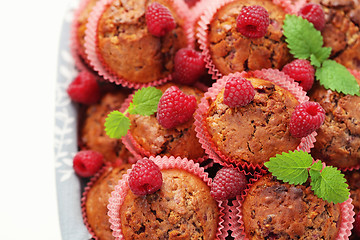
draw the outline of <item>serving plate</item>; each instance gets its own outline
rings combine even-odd
[[[71,55],[70,48],[70,34],[71,24],[73,17],[73,13],[79,4],[79,0],[72,0],[68,5],[64,18],[62,26],[58,56],[58,64],[56,84],[55,117],[54,138],[54,147],[56,179],[56,186],[61,234],[63,240],[80,240],[91,239],[91,235],[88,232],[83,222],[81,211],[81,193],[86,182],[75,175],[72,166],[72,161],[73,157],[77,151],[77,105],[72,103],[66,92],[66,88],[78,73],[75,67],[74,60]]]

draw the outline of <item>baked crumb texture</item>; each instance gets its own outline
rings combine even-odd
[[[314,143],[314,147],[311,151],[312,156],[316,159],[320,159],[329,165],[341,168],[352,168],[360,165],[360,97],[358,96],[345,95],[331,90],[327,90],[316,82],[309,95],[311,100],[319,102],[326,112],[325,122],[317,131],[316,142]]]
[[[252,78],[248,80],[251,80],[256,92],[254,99],[251,103],[243,107],[231,108],[223,103],[223,90],[220,92],[215,100],[208,99],[209,103],[209,107],[205,123],[208,131],[212,138],[211,140],[224,156],[230,158],[234,161],[241,163],[255,164],[262,164],[272,157],[283,152],[296,149],[300,143],[301,139],[292,137],[289,131],[289,124],[291,115],[294,109],[299,103],[291,93],[269,81]]]
[[[142,197],[136,196],[129,190],[120,209],[121,229],[125,239],[171,239],[175,240],[180,239],[215,239],[218,224],[219,212],[216,201],[210,196],[210,188],[198,177],[186,171],[177,169],[169,169],[167,170],[162,170],[163,184],[160,190],[153,194]]]
[[[283,9],[272,2],[268,0],[243,0],[230,3],[221,8],[217,11],[210,24],[208,39],[211,58],[214,64],[221,74],[226,75],[230,73],[239,72],[250,70],[258,70],[264,68],[276,68],[281,69],[285,64],[289,62],[291,58],[282,33],[283,20],[285,19],[285,13]],[[250,39],[245,37],[236,30],[236,19],[243,6],[259,5],[268,10],[270,17],[270,24],[267,32],[264,37],[256,39]]]
[[[340,224],[340,215],[341,213],[339,204],[335,205],[319,198],[314,195],[309,184],[296,186],[280,182],[270,175],[265,175],[252,185],[245,199],[241,209],[243,218],[246,237],[250,239],[278,239],[282,240],[289,239],[324,239],[328,240],[336,238]]]

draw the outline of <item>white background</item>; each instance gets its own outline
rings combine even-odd
[[[0,229],[0,239],[7,240],[19,239],[54,240],[61,239],[58,219],[55,184],[55,173],[53,147],[53,137],[55,89],[57,58],[62,20],[71,0],[18,0],[16,1],[3,1],[0,10],[0,76],[1,80],[0,91]]]

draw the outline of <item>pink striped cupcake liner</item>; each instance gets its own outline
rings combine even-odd
[[[75,67],[80,71],[92,71],[89,60],[87,58],[86,54],[79,50],[81,46],[80,41],[79,43],[78,33],[77,31],[79,27],[79,23],[78,20],[83,11],[85,10],[88,5],[90,1],[91,0],[82,0],[79,5],[75,12],[74,11],[73,19],[70,30],[70,52],[74,60]]]
[[[110,5],[114,0],[100,0],[95,6],[88,19],[87,28],[85,34],[85,51],[88,56],[91,65],[97,73],[106,80],[122,86],[135,89],[139,89],[143,87],[154,86],[161,85],[173,79],[171,74],[161,79],[146,83],[141,83],[131,82],[121,77],[116,74],[109,68],[104,64],[101,56],[98,49],[98,43],[97,28],[98,22],[104,12]],[[188,26],[190,22],[186,20],[189,13],[187,6],[182,0],[176,0],[168,1],[172,3],[176,12],[185,19],[183,27],[188,41],[187,45],[192,46],[190,42],[190,38],[189,36],[193,35],[192,28]]]
[[[110,218],[111,228],[113,231],[113,235],[116,240],[124,239],[121,228],[120,209],[129,190],[128,181],[131,170],[130,168],[128,171],[118,183],[119,184],[115,186],[115,190],[111,194],[109,201],[108,207],[109,211],[108,214]],[[212,182],[212,179],[208,177],[208,173],[204,172],[204,168],[200,167],[199,164],[185,158],[176,157],[161,157],[159,156],[153,157],[148,158],[153,161],[158,165],[161,170],[168,169],[182,169],[195,175],[199,177],[210,187]],[[228,232],[229,228],[228,219],[226,219],[224,211],[227,207],[225,203],[218,201],[219,215],[218,228],[216,234],[216,239],[224,239],[228,236]]]
[[[221,78],[209,88],[202,99],[195,114],[195,121],[197,136],[200,140],[199,140],[206,153],[215,162],[227,167],[233,164],[249,171],[258,171],[263,168],[263,164],[256,164],[256,165],[245,163],[240,163],[224,155],[212,140],[204,121],[209,107],[208,99],[210,98],[214,100],[218,94],[225,86],[227,78]],[[251,76],[262,79],[268,80],[285,89],[292,93],[299,102],[300,103],[307,102],[309,98],[299,85],[299,84],[291,79],[286,75],[278,70],[274,69],[264,69],[248,73],[246,72],[229,74],[228,76],[242,77]],[[296,150],[302,150],[308,152],[314,147],[315,137],[318,133],[314,132],[301,139],[301,141]]]
[[[250,189],[250,187],[264,175],[265,175],[265,172],[261,173],[262,174],[257,174],[250,180],[248,185],[246,189],[242,195],[237,197],[236,201],[233,201],[233,205],[230,209],[230,229],[232,232],[232,236],[236,239],[248,240],[245,234],[244,223],[241,210],[242,204]],[[352,204],[352,199],[351,198],[340,204],[340,208],[341,216],[340,225],[336,239],[337,240],[344,240],[349,239],[353,225],[355,212],[353,210],[354,206]]]
[[[209,27],[214,15],[215,15],[218,10],[229,3],[236,1],[237,0],[217,0],[213,1],[204,1],[204,7],[198,7],[199,11],[196,15],[201,15],[197,23],[198,25],[197,29],[194,31],[196,34],[196,38],[205,60],[206,64],[206,68],[208,69],[208,73],[211,74],[213,79],[217,80],[223,76],[217,68],[212,60],[210,51],[209,47],[208,36]],[[274,4],[281,6],[284,10],[284,11],[288,13],[292,13],[292,5],[290,0],[273,0]]]

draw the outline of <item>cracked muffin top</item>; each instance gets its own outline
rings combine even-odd
[[[326,23],[324,28],[321,32],[324,40],[324,46],[333,48],[332,49],[331,57],[346,67],[351,69],[360,70],[360,6],[357,0],[312,0],[311,2],[320,4],[324,10]]]
[[[97,34],[98,54],[101,61],[108,69],[111,73],[127,81],[137,83],[147,83],[162,79],[166,77],[173,72],[173,59],[178,49],[186,47],[187,41],[184,29],[184,19],[178,15],[171,3],[171,1],[161,0],[156,1],[168,8],[175,20],[176,24],[175,28],[162,37],[156,37],[149,33],[144,15],[148,5],[155,1],[149,0],[128,0],[126,1],[114,0],[106,9],[100,18],[97,27]]]
[[[204,121],[208,131],[211,136],[211,140],[224,155],[239,163],[258,164],[262,164],[277,154],[291,150],[295,150],[300,143],[301,139],[292,137],[289,130],[290,117],[295,108],[299,103],[295,97],[288,91],[269,81],[255,78],[248,78],[254,87],[255,91],[255,95],[253,101],[248,105],[241,107],[231,108],[224,103],[224,89],[219,93],[213,102],[209,97],[209,108],[206,117]]]
[[[210,194],[210,187],[197,176],[191,173],[181,169],[166,169],[161,171],[163,179],[162,187],[155,193],[144,196],[137,196],[129,189],[120,210],[121,226],[122,233],[125,239],[197,239],[201,239],[208,240],[215,239],[218,226],[219,212],[217,204]]]
[[[90,188],[87,194],[85,202],[85,212],[88,224],[91,229],[99,240],[112,239],[112,232],[110,228],[109,217],[107,214],[108,210],[107,207],[109,198],[115,186],[125,173],[131,168],[131,164],[123,164],[123,165],[116,167],[109,166],[99,177],[93,184]]]
[[[225,5],[217,11],[210,24],[208,39],[211,58],[214,64],[221,74],[226,75],[230,73],[252,70],[258,70],[264,68],[276,68],[281,69],[285,64],[289,62],[291,58],[282,33],[282,27],[285,16],[284,10],[269,0],[237,0]],[[269,12],[270,24],[264,37],[253,39],[245,37],[236,30],[236,19],[242,8],[251,5],[259,5],[263,7]]]
[[[94,150],[102,153],[106,162],[116,162],[117,159],[121,159],[126,161],[131,155],[129,151],[125,147],[120,139],[111,138],[106,134],[104,126],[105,120],[110,112],[114,110],[118,110],[121,106],[128,95],[130,91],[126,90],[118,90],[120,91],[107,92],[101,99],[99,103],[92,105],[88,107],[84,116],[83,124],[80,130],[80,138],[79,140],[82,148]]]
[[[324,239],[329,240],[337,237],[341,213],[339,204],[330,203],[315,196],[311,188],[310,184],[294,186],[277,180],[270,174],[262,177],[251,186],[245,198],[241,208],[246,236],[249,239]]]
[[[158,121],[155,114],[148,116],[144,116],[132,114],[129,117],[131,124],[129,132],[137,144],[152,156],[160,155],[161,156],[172,156],[186,158],[195,160],[204,156],[206,152],[202,148],[196,135],[193,117],[188,121],[173,128],[167,129],[161,126]],[[187,95],[194,95],[199,103],[203,96],[204,92],[195,87],[183,85],[176,85],[183,92]],[[171,86],[175,85],[174,83],[168,83],[157,88],[164,92]]]
[[[314,143],[314,147],[311,151],[312,156],[323,161],[328,165],[334,166],[340,168],[350,168],[360,165],[360,97],[358,96],[347,95],[330,90],[327,90],[317,82],[316,82],[309,93],[309,97],[313,101],[319,102],[324,109],[326,113],[325,121],[324,122],[317,131],[316,142]]]

